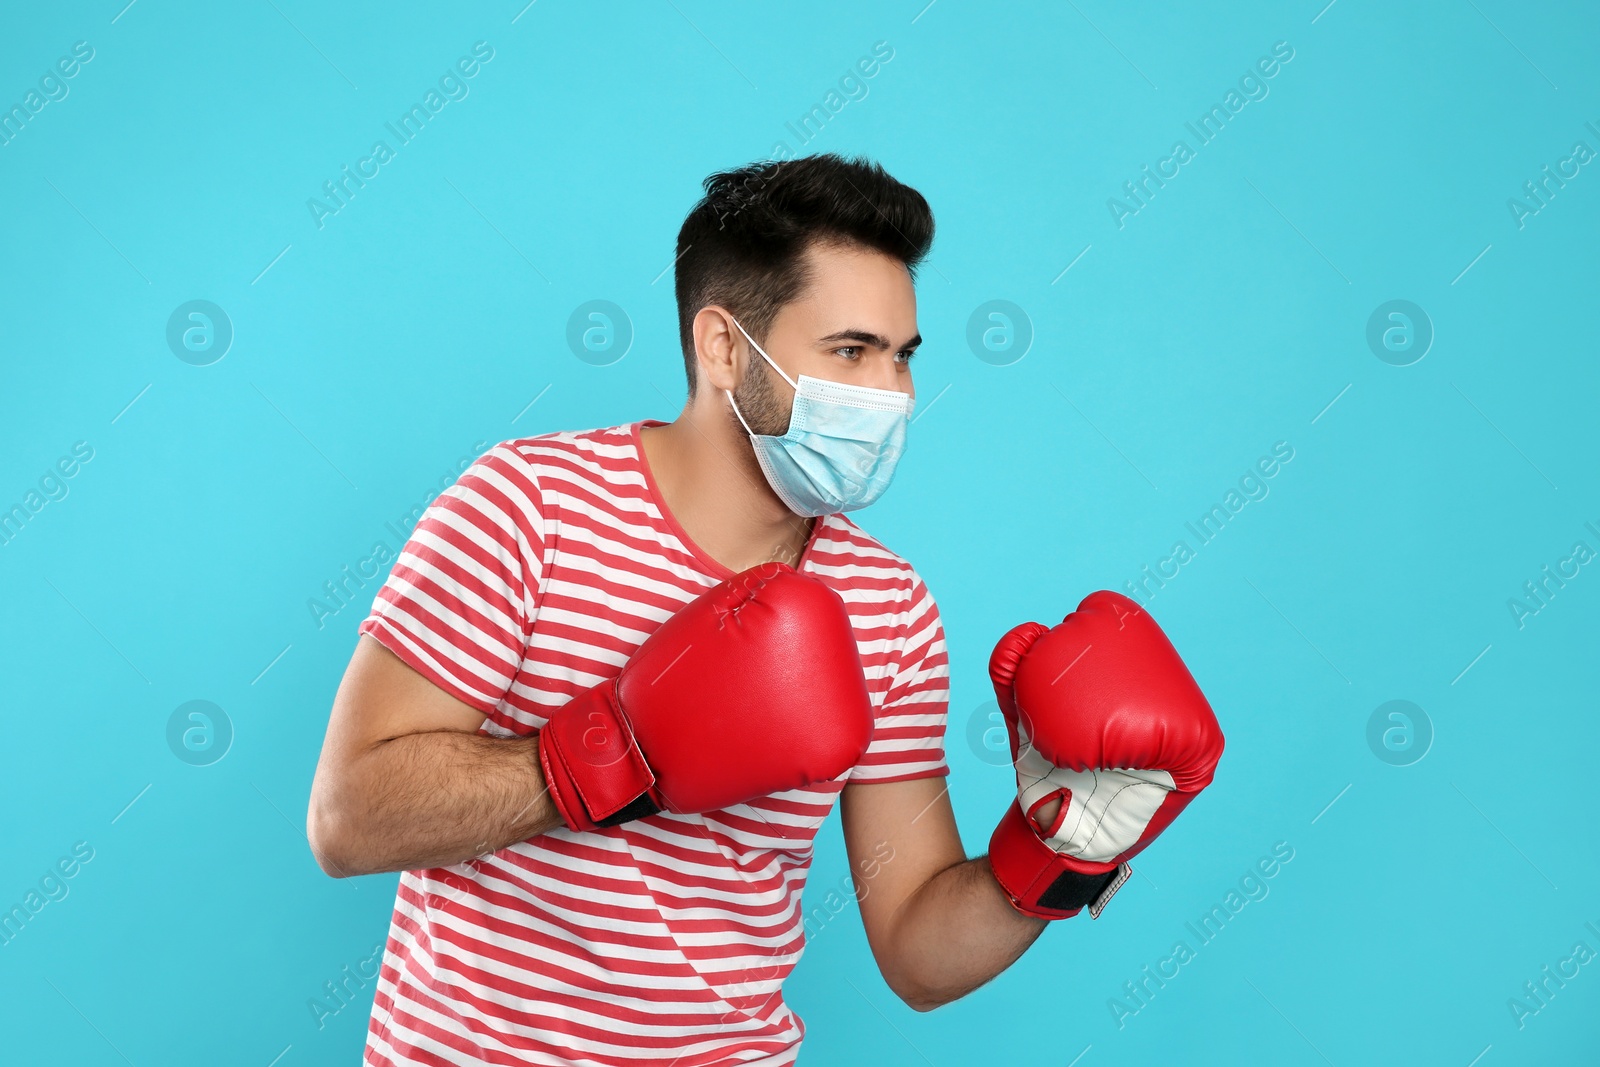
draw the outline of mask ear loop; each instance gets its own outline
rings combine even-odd
[[[750,336],[730,313],[730,318],[745,337],[749,343],[780,375],[789,384],[798,392],[799,388],[765,352]],[[759,436],[752,430],[744,419],[731,392],[725,388],[723,391],[728,398],[733,409],[742,426],[751,437]]]
[[[751,345],[780,375],[790,386],[798,392],[799,388],[798,384],[785,373],[744,329],[730,313],[730,318]]]
[[[728,398],[737,418],[749,436],[753,438],[757,436],[744,419],[741,412],[740,412],[731,392],[725,389],[723,391]]]

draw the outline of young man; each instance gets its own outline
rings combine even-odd
[[[1152,797],[1118,847],[1072,858],[1060,823],[1074,784],[1042,765],[1024,797],[1041,833],[1015,818],[1009,861],[966,860],[944,788],[948,666],[939,612],[915,569],[843,515],[878,498],[893,472],[914,402],[911,361],[919,342],[912,274],[932,243],[933,220],[925,199],[872,164],[823,155],[714,174],[679,233],[676,287],[689,396],[678,418],[509,440],[487,451],[423,516],[376,601],[335,702],[307,819],[317,861],[333,876],[402,870],[365,1055],[370,1064],[791,1064],[804,1031],[780,992],[804,945],[800,900],[815,833],[837,799],[868,940],[887,984],[913,1008],[926,1011],[966,994],[1011,964],[1054,918],[1105,900],[1126,877],[1125,859],[1177,812],[1155,814],[1173,779],[1121,782],[1116,792]],[[802,662],[817,676],[866,687],[862,731],[843,772],[803,765],[779,723],[763,745],[770,705],[798,703],[818,733],[838,730],[844,696],[808,703],[809,674],[734,709],[749,743],[732,759],[692,733],[705,727],[694,687],[667,708],[643,706],[685,675],[650,639],[666,623],[701,626],[702,593],[744,584],[750,598],[767,595],[742,573],[775,560],[834,593],[847,645],[828,644],[826,620],[794,630],[818,636],[765,654]],[[629,711],[637,734],[621,747],[640,761],[596,769],[567,754],[618,728],[616,676],[647,677]],[[681,782],[791,780],[807,784],[743,793],[751,799],[712,810],[671,810]],[[1017,677],[1012,739],[1034,758],[1027,718],[1056,697],[1042,688],[1019,719],[1029,646],[1050,643],[1042,627],[1014,638],[1000,673]],[[713,665],[730,615],[721,607],[696,640]],[[623,790],[597,778],[624,766],[645,776]],[[664,752],[676,729],[692,740]],[[1102,804],[1092,821],[1117,822]]]

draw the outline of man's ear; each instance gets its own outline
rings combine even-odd
[[[743,375],[745,355],[739,342],[742,338],[735,327],[727,310],[715,305],[708,305],[698,311],[693,321],[693,334],[695,345],[699,387],[708,386],[714,390],[736,391]]]

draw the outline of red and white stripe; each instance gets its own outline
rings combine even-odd
[[[837,590],[851,614],[877,717],[874,738],[861,762],[841,779],[696,816],[663,814],[592,832],[553,831],[462,864],[402,874],[369,1030],[368,1064],[720,1065],[793,1063],[805,1028],[781,997],[781,986],[805,944],[801,900],[816,833],[846,782],[884,782],[943,775],[949,675],[944,636],[935,602],[913,568],[841,514],[819,519],[798,567]],[[681,606],[732,573],[701,551],[667,512],[643,459],[638,424],[505,441],[483,454],[422,516],[361,628],[445,691],[485,713],[484,734],[527,735],[574,695],[616,674],[641,642]]]

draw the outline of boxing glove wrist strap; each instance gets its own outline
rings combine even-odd
[[[1112,897],[1132,875],[1128,863],[1094,863],[1076,860],[1057,852],[1040,839],[1019,803],[1014,802],[997,826],[990,843],[989,860],[996,879],[1018,912],[1042,919],[1069,918],[1087,906],[1093,919],[1097,917]]]
[[[554,804],[568,826],[575,830],[590,830],[650,815],[662,810],[650,794],[656,780],[636,742],[634,733],[617,703],[615,679],[584,692],[552,715],[540,734],[539,755],[545,781]]]

